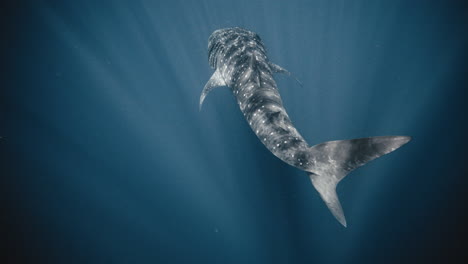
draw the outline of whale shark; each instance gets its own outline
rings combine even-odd
[[[293,125],[283,105],[273,74],[280,73],[292,76],[289,71],[269,61],[264,44],[258,34],[243,28],[235,27],[215,30],[208,39],[208,63],[215,71],[202,90],[199,103],[200,110],[205,99],[209,92],[218,87],[229,87],[236,99],[240,109],[249,125],[260,140],[271,153],[286,163],[307,173],[313,185],[335,218],[346,228],[347,224],[335,187],[345,176],[355,169],[381,156],[389,153],[397,149],[411,140],[410,136],[383,136],[331,141],[310,146]]]

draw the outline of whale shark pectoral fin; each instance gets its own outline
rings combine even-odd
[[[271,68],[274,73],[282,73],[294,78],[299,84],[301,86],[303,86],[303,84],[293,75],[287,70],[278,65],[271,62],[269,64]]]
[[[211,90],[212,90],[217,87],[224,86],[226,86],[226,84],[222,77],[220,73],[217,69],[213,74],[206,84],[204,88],[200,97],[199,108],[200,111],[205,98]]]

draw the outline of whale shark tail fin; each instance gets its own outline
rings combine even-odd
[[[346,220],[336,192],[336,186],[346,175],[355,169],[381,156],[391,152],[397,149],[411,140],[411,138],[406,136],[384,136],[380,137],[375,137],[325,142],[314,146],[309,149],[311,157],[314,157],[315,165],[309,172],[309,176],[313,185],[320,195],[333,215],[342,225],[346,227]]]

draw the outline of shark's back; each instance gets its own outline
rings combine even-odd
[[[238,28],[234,28],[214,32],[209,40],[209,57],[210,65],[215,67],[219,72],[225,83],[232,91],[236,98],[240,108],[251,128],[265,146],[277,157],[289,164],[305,170],[309,164],[306,158],[308,144],[293,125],[284,107],[275,81],[272,76],[274,69],[268,59],[263,43],[257,34]]]

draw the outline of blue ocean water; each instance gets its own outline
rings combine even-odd
[[[466,221],[466,102],[468,45],[467,8],[459,1],[173,1],[20,1],[4,9],[6,77],[2,86],[0,143],[5,211],[5,239],[8,251],[6,263],[398,263],[439,262],[465,257]],[[207,39],[215,29],[234,26],[244,27],[258,33],[264,42],[271,60],[294,74],[303,83],[302,87],[289,77],[278,75],[277,82],[286,108],[294,124],[310,144],[333,140],[386,135],[408,135],[414,138],[409,144],[351,173],[338,185],[338,192],[348,223],[344,229],[332,216],[312,186],[306,174],[285,164],[268,152],[252,132],[227,87],[210,92],[200,113],[197,106],[201,90],[213,72],[207,61]]]

